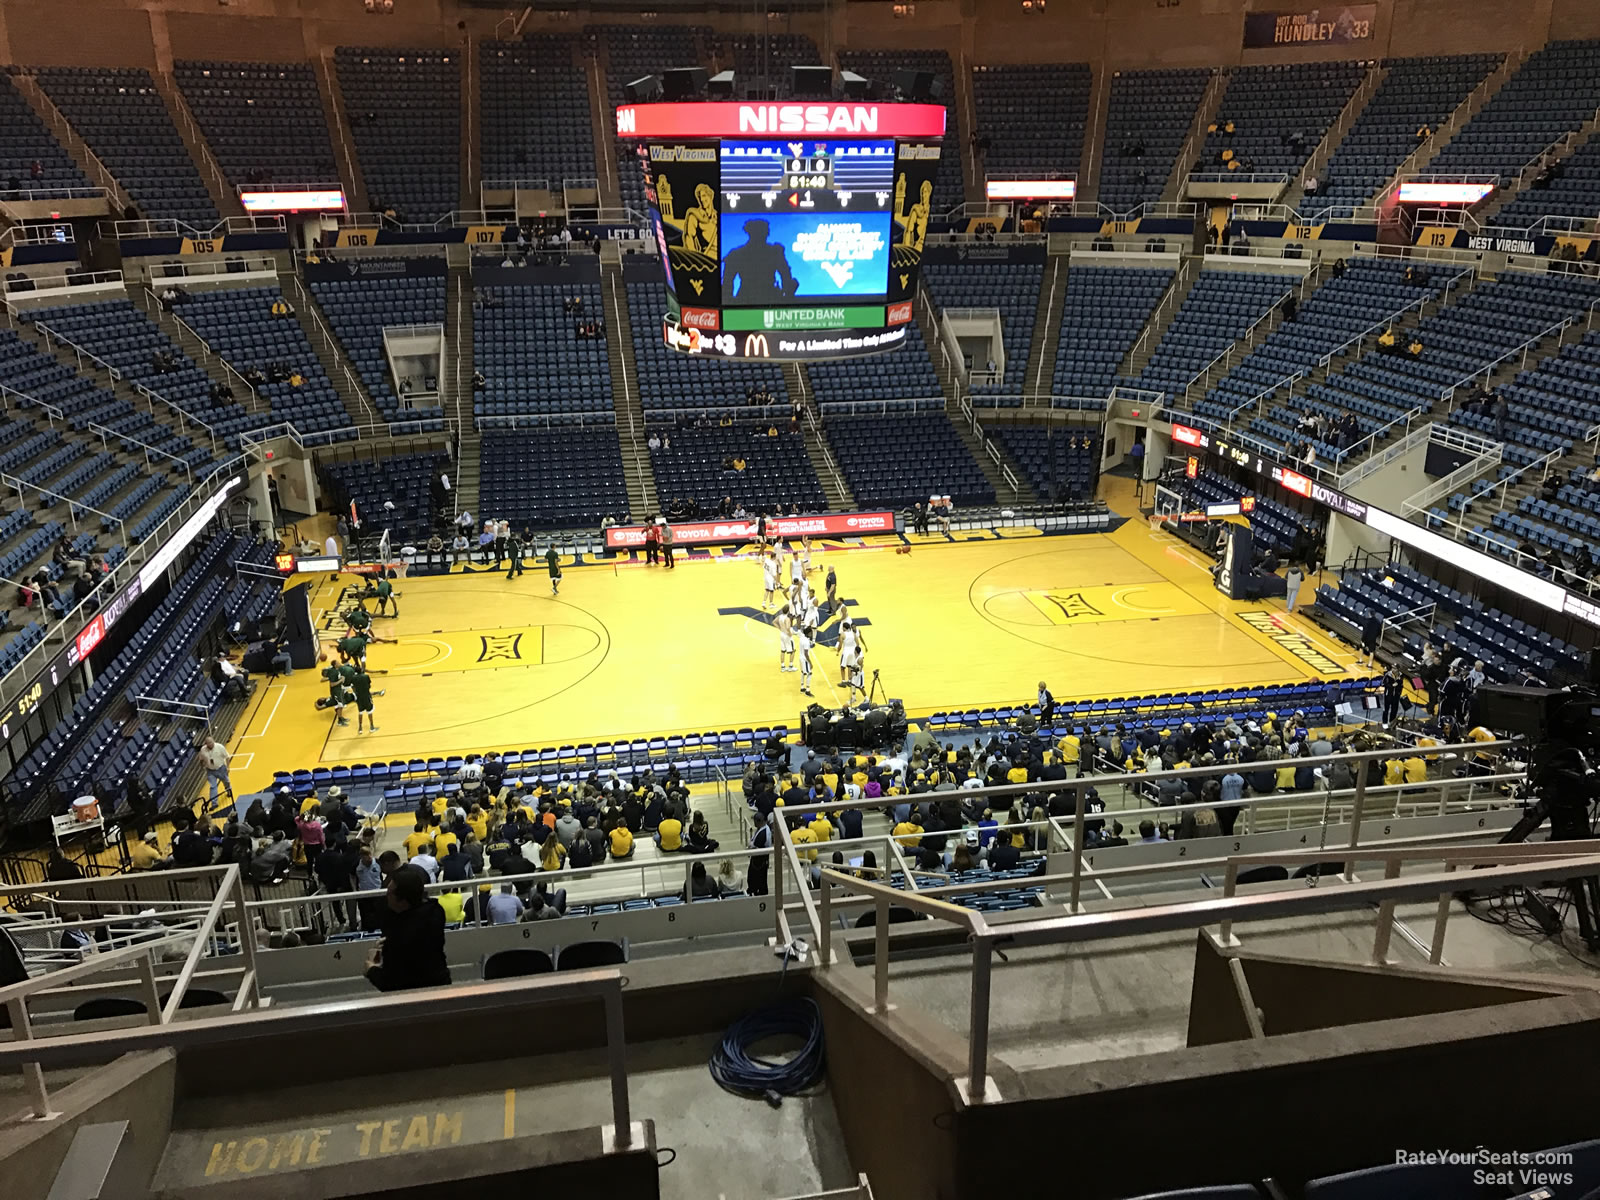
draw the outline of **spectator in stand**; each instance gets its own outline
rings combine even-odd
[[[426,894],[427,879],[423,871],[412,865],[397,867],[389,879],[381,928],[383,936],[378,948],[367,960],[366,978],[383,992],[449,984],[451,980],[445,953],[444,936],[445,914],[440,905]]]

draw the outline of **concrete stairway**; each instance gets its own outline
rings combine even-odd
[[[221,169],[172,75],[163,71],[153,73],[154,80],[188,153],[196,165],[218,212],[223,218],[244,216],[244,210],[236,192]]]
[[[441,403],[448,421],[465,435],[475,429],[473,375],[474,369],[475,317],[470,269],[466,247],[449,247],[456,252],[449,259],[446,300],[444,361],[441,365]]]
[[[116,210],[111,217],[117,217],[133,203],[128,194],[51,100],[32,74],[17,74],[12,77],[17,89],[91,183],[105,188]]]
[[[659,500],[646,442],[646,429],[636,372],[626,349],[632,347],[632,332],[620,260],[620,250],[612,244],[602,247],[601,262],[602,286],[608,334],[607,343],[614,410],[631,517],[640,521],[659,511]]]
[[[792,361],[784,364],[783,369],[789,396],[804,406],[805,414],[801,426],[802,437],[807,453],[824,493],[830,512],[852,512],[857,506],[827,442],[822,425],[815,412],[809,380],[804,364]]]
[[[1187,296],[1199,278],[1199,255],[1185,254],[1178,269],[1173,276],[1140,335],[1117,368],[1117,375],[1127,378],[1137,377],[1150,360]]]
[[[1030,356],[1024,380],[1024,393],[1028,395],[1047,396],[1052,392],[1055,356],[1060,334],[1061,313],[1067,283],[1069,263],[1066,254],[1051,254],[1043,276],[1034,329],[1030,343]]]
[[[962,441],[977,463],[994,490],[998,502],[1003,505],[1016,504],[1035,504],[1040,501],[1023,472],[1009,454],[997,441],[979,437],[973,426],[958,409],[951,409],[948,414]],[[1011,480],[1015,480],[1017,486],[1013,489]]]
[[[1183,198],[1187,178],[1196,168],[1207,134],[1208,127],[1218,111],[1229,77],[1220,69],[1216,69],[1199,104],[1185,141],[1174,163],[1174,167],[1159,198],[1163,202],[1174,202]]]
[[[602,207],[616,208],[621,206],[620,189],[612,130],[613,124],[608,106],[607,78],[605,60],[608,53],[604,39],[597,39],[595,57],[588,59],[585,65],[590,102],[594,117],[593,131],[598,193]]]
[[[942,394],[948,406],[958,404],[962,382],[953,365],[939,353],[940,340],[936,315],[930,292],[923,286],[913,307],[915,318],[940,385]]]
[[[235,369],[209,347],[181,318],[181,313],[166,313],[150,289],[142,287],[129,288],[129,299],[165,332],[213,382],[226,385],[233,390],[236,402],[250,412],[266,412],[270,407],[264,397],[260,397]]]
[[[323,52],[315,59],[315,71],[326,124],[337,164],[348,207],[351,212],[370,212],[370,204],[363,176],[356,163],[350,124],[337,83],[331,53]]]
[[[452,477],[455,512],[469,511],[477,515],[479,528],[486,515],[480,512],[481,454],[481,435],[474,430],[468,429],[462,431],[458,444],[458,455]]]
[[[1482,227],[1493,226],[1498,213],[1533,184],[1540,172],[1537,159],[1524,167],[1516,180],[1497,189],[1486,203],[1472,212],[1471,217]],[[1551,164],[1562,163],[1593,138],[1600,125],[1600,119],[1591,119],[1581,126],[1551,152]]]
[[[1279,201],[1293,211],[1297,211],[1304,198],[1304,179],[1323,176],[1326,165],[1387,76],[1389,69],[1374,61],[1368,67],[1362,80],[1333,124],[1328,129]]]
[[[1527,55],[1520,49],[1508,53],[1502,65],[1491,73],[1457,106],[1448,119],[1433,131],[1432,135],[1403,162],[1377,195],[1384,196],[1405,177],[1422,172],[1519,69]]]
[[[1076,199],[1081,202],[1093,203],[1097,200],[1099,179],[1103,161],[1104,141],[1112,73],[1104,68],[1095,73],[1091,92],[1088,118],[1085,125],[1083,147],[1077,184]]]
[[[481,209],[481,92],[479,84],[479,42],[469,37],[464,39],[461,58],[460,113],[459,183],[460,207],[468,211]]]

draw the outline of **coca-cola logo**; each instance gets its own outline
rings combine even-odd
[[[681,311],[681,318],[684,325],[700,329],[715,331],[720,328],[720,315],[719,310],[683,307]]]

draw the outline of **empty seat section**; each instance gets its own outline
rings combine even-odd
[[[191,60],[174,63],[174,76],[195,119],[228,181],[235,186],[251,183],[337,183],[339,179],[315,73],[308,63],[263,63]]]
[[[666,444],[649,452],[658,493],[664,505],[674,499],[694,500],[702,512],[712,512],[725,496],[750,511],[770,511],[779,504],[786,513],[796,503],[803,512],[825,511],[825,497],[799,432],[789,432],[787,421],[739,421],[724,425],[704,421],[650,430],[655,435],[666,434]]]
[[[977,127],[973,135],[989,143],[982,152],[981,166],[989,175],[1021,172],[1044,177],[1079,172],[1091,93],[1092,71],[1087,63],[972,67],[973,100]]]
[[[833,452],[857,502],[864,507],[901,508],[934,495],[950,495],[956,507],[994,503],[994,491],[948,418],[941,412],[880,415],[830,415],[824,426]]]
[[[480,101],[482,124],[482,168],[484,180],[545,180],[559,193],[563,179],[595,179],[593,122],[586,72],[575,56],[579,53],[579,39],[571,35],[529,35],[519,42],[484,41],[479,50]]]
[[[480,417],[535,415],[574,421],[579,414],[610,414],[613,406],[607,336],[579,337],[578,326],[596,320],[605,334],[603,298],[599,282],[551,284],[534,282],[525,285],[491,286],[474,290],[474,363],[486,381],[474,398],[474,412]],[[566,312],[566,302],[575,298],[582,299],[581,312]]]
[[[1145,203],[1159,200],[1195,119],[1195,114],[1212,76],[1211,70],[1198,68],[1115,72],[1109,89],[1098,183],[1098,202],[1119,213],[1128,212]]]
[[[515,527],[592,529],[607,515],[626,518],[628,507],[620,450],[615,427],[587,427],[555,430],[490,430],[482,438],[480,508],[483,516],[508,519]]]
[[[1129,352],[1172,279],[1171,269],[1140,268],[1072,267],[1068,272],[1053,373],[1055,395],[1103,398],[1118,381],[1115,370]]]
[[[40,68],[36,78],[46,94],[128,193],[143,218],[179,220],[197,231],[210,231],[218,221],[218,213],[149,72],[141,68],[51,68]]]
[[[1441,129],[1461,102],[1503,61],[1503,54],[1474,54],[1385,60],[1386,75],[1319,174],[1319,191],[1300,206],[1307,212],[1329,207],[1354,208],[1373,202],[1404,161],[1421,144],[1420,131]]]
[[[393,211],[400,222],[431,224],[443,218],[460,205],[460,59],[458,51],[339,47],[334,55],[337,74],[371,208],[378,212]]]

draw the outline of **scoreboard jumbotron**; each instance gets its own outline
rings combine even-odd
[[[819,360],[879,353],[903,346],[911,323],[945,122],[944,106],[912,103],[691,103],[624,104],[616,111],[618,136],[637,140],[650,216],[668,287],[662,338],[674,350],[708,359]]]

